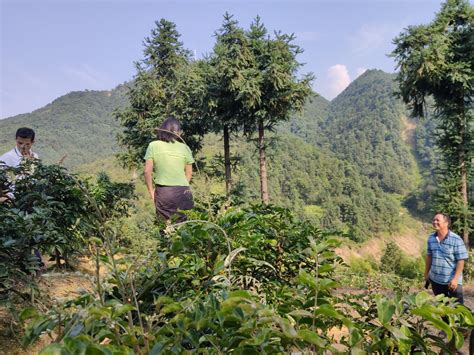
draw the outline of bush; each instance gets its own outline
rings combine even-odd
[[[0,169],[0,180],[3,192],[14,194],[14,199],[0,205],[0,276],[0,292],[14,290],[25,282],[32,282],[31,277],[40,266],[41,260],[32,253],[34,248],[56,257],[59,266],[59,256],[68,263],[69,258],[82,253],[86,250],[89,237],[97,235],[102,225],[111,219],[126,213],[129,198],[133,195],[133,185],[112,183],[105,174],[99,176],[96,184],[91,186],[74,175],[67,172],[65,168],[55,165],[44,165],[38,161],[22,164],[19,168]]]
[[[400,269],[403,257],[403,253],[396,243],[394,241],[390,241],[387,245],[381,258],[380,263],[381,263],[380,268],[381,271],[387,273],[397,273]]]
[[[364,276],[370,275],[377,271],[378,271],[378,266],[375,260],[371,259],[364,258],[358,257],[354,257],[349,260],[350,271],[355,274],[357,275]]]

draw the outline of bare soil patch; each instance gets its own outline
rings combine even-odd
[[[46,308],[56,302],[74,298],[80,294],[82,290],[92,291],[93,287],[92,280],[95,273],[95,265],[89,258],[80,258],[75,271],[55,270],[52,262],[46,262],[46,271],[41,274],[38,281],[40,293],[38,300]],[[0,306],[0,355],[7,354],[15,354],[24,355],[37,354],[41,349],[52,341],[49,337],[45,336],[37,343],[33,346],[27,349],[23,349],[20,344],[20,340],[22,335],[19,327],[12,318],[8,310]],[[24,304],[19,304],[15,307],[18,311],[28,305]],[[102,275],[106,271],[102,269],[100,271]]]
[[[425,236],[421,236],[415,231],[409,231],[402,234],[388,237],[374,237],[362,244],[354,246],[348,245],[342,245],[334,251],[347,262],[352,258],[361,257],[374,259],[379,261],[388,242],[392,240],[396,243],[405,254],[411,257],[417,257],[421,255],[425,247],[426,241]]]

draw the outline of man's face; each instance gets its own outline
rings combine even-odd
[[[433,228],[436,230],[444,230],[448,228],[448,222],[446,218],[441,214],[437,214],[433,217],[432,224]]]
[[[33,145],[34,141],[30,138],[28,138],[16,137],[16,142],[17,148],[18,148],[22,155],[28,155],[32,145]]]

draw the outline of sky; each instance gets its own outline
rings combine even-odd
[[[158,20],[164,18],[175,23],[185,48],[191,50],[198,59],[211,52],[215,41],[215,32],[222,26],[224,12],[232,14],[242,28],[246,29],[258,14],[270,33],[277,31],[296,35],[296,42],[304,51],[297,59],[304,64],[300,73],[314,72],[313,89],[327,99],[331,100],[367,69],[380,69],[390,73],[395,71],[395,62],[388,55],[393,49],[392,39],[410,25],[426,24],[433,20],[443,2],[436,0],[246,0],[146,0],[0,0],[0,95],[0,119],[35,110],[72,91],[89,90],[109,90],[133,78],[136,73],[134,63],[143,58],[143,39],[148,36]]]

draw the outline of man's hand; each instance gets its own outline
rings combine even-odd
[[[458,281],[457,278],[453,278],[448,284],[448,289],[451,291],[455,291],[458,285]]]

